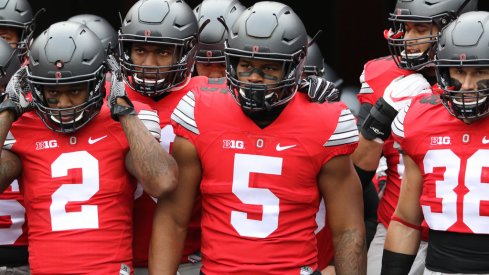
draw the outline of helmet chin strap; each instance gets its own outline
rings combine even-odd
[[[265,103],[265,107],[267,111],[271,111],[272,108],[270,104],[265,100],[264,105]]]

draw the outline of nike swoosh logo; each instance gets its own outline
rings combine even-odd
[[[280,142],[278,145],[277,143],[276,150],[279,151],[283,151],[294,147],[297,145],[282,146],[280,146]]]
[[[489,142],[488,138],[487,140],[485,135],[482,140],[483,145],[484,144],[488,144]]]
[[[88,141],[89,144],[94,144],[99,141],[107,137],[107,135],[101,137],[94,139],[93,139],[90,137]]]

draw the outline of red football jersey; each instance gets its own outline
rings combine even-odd
[[[27,224],[25,215],[24,200],[17,179],[11,183],[11,185],[2,193],[0,193],[0,245],[19,246],[27,246]]]
[[[437,95],[420,96],[411,103],[410,107],[400,112],[394,121],[392,129],[395,138],[402,150],[414,160],[419,167],[423,177],[423,187],[420,202],[426,222],[430,228],[434,230],[466,233],[489,234],[489,170],[489,135],[483,129],[488,129],[489,122],[487,118],[480,119],[470,124],[466,124],[448,113]]]
[[[322,166],[329,160],[337,155],[350,154],[357,147],[358,133],[353,116],[343,103],[311,104],[305,94],[297,94],[274,122],[263,130],[244,114],[229,93],[215,92],[187,93],[172,114],[175,132],[191,141],[196,148],[202,164],[203,172],[200,188],[202,196],[202,245],[203,263],[202,272],[206,274],[296,274],[317,269],[316,224],[315,218],[320,198],[317,186],[317,176]]]
[[[220,84],[224,83],[225,79],[209,79],[206,77],[193,77],[183,85],[174,88],[162,100],[154,101],[151,97],[143,96],[126,85],[126,90],[129,97],[133,100],[147,104],[157,111],[160,119],[161,135],[161,144],[169,153],[171,150],[171,145],[176,137],[173,128],[170,122],[170,116],[173,110],[182,97],[191,89],[196,90],[201,86],[210,87],[218,83]],[[139,184],[135,194],[134,237],[133,251],[134,255],[134,265],[137,267],[148,267],[148,254],[153,222],[153,217],[156,207],[156,199],[145,193]],[[187,237],[182,258],[183,263],[189,262],[191,255],[200,250],[201,242],[201,231],[200,227],[201,215],[201,207],[200,196],[197,196],[191,220],[188,228]]]
[[[62,134],[49,130],[34,112],[24,114],[12,127],[5,143],[4,148],[16,153],[22,161],[23,169],[19,182],[24,192],[26,214],[29,221],[29,261],[32,274],[128,274],[132,267],[132,224],[133,194],[136,186],[135,179],[125,170],[125,156],[130,148],[120,123],[112,120],[109,109],[104,105],[100,113],[84,127],[72,134]],[[140,117],[147,126],[154,124],[159,131],[156,113],[135,104]]]

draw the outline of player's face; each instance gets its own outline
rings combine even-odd
[[[12,48],[15,48],[20,39],[18,31],[16,28],[4,27],[0,27],[0,37],[4,39],[10,44]]]
[[[282,63],[278,61],[259,60],[255,59],[247,58],[241,58],[238,63],[237,68],[237,72],[238,80],[243,82],[263,84],[271,84],[276,83],[282,79],[282,74],[283,70]]]
[[[451,86],[453,86],[454,91],[462,91],[459,93],[455,93],[452,99],[454,106],[460,106],[461,109],[477,109],[477,106],[483,106],[488,98],[484,95],[489,87],[489,67],[453,67],[449,69],[451,81]],[[472,119],[464,119],[465,123],[469,123],[477,118]],[[484,92],[479,92],[481,90]]]
[[[205,76],[211,78],[218,78],[225,77],[225,73],[226,67],[225,63],[214,63],[200,62],[196,62],[195,67],[196,65],[197,74],[200,76]]]
[[[405,22],[404,25],[405,30],[403,39],[409,39],[407,49],[406,47],[407,54],[420,54],[426,51],[431,45],[431,43],[422,43],[427,42],[431,39],[428,37],[437,34],[439,30],[437,26],[433,24],[428,23],[410,22]]]
[[[451,81],[456,90],[466,91],[483,90],[489,88],[489,67],[450,67],[449,70]]]
[[[131,48],[131,59],[135,65],[141,66],[154,67],[152,68],[144,68],[144,78],[149,80],[153,80],[156,78],[160,79],[164,78],[163,75],[157,75],[156,72],[161,72],[168,71],[170,68],[160,68],[163,66],[169,66],[175,63],[174,56],[175,46],[164,45],[151,43],[134,43]]]
[[[86,102],[88,98],[88,90],[86,85],[82,84],[77,84],[75,85],[71,85],[45,86],[43,92],[44,97],[48,105],[47,107],[60,109],[69,108],[80,105]]]

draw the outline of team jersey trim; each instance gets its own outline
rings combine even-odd
[[[401,110],[395,118],[391,125],[392,131],[394,134],[400,137],[404,138],[404,122],[406,114],[410,106],[410,104],[409,103],[406,107]]]
[[[180,101],[175,109],[172,114],[171,119],[189,131],[195,134],[199,134],[198,128],[196,124],[194,111],[195,105],[195,95],[190,90]]]
[[[341,145],[354,143],[358,142],[359,138],[358,129],[356,125],[356,121],[354,117],[349,109],[342,110],[337,126],[334,132],[329,139],[323,146],[328,147]]]
[[[373,92],[373,90],[365,80],[365,70],[363,70],[361,75],[360,77],[360,81],[361,85],[360,92],[358,93],[365,94],[372,94]]]
[[[161,137],[161,133],[160,122],[158,114],[154,111],[145,110],[141,110],[138,115],[138,117],[154,137],[159,141]]]
[[[15,144],[16,140],[11,132],[9,131],[7,135],[6,139],[3,146],[3,149],[10,150],[11,150],[12,146]]]

